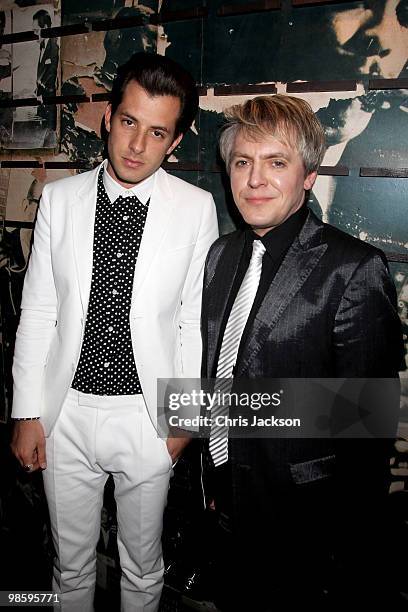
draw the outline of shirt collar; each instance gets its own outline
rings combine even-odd
[[[283,223],[277,227],[268,231],[261,239],[266,249],[266,252],[274,259],[279,259],[287,250],[291,245],[296,237],[300,232],[308,215],[308,209],[306,205],[304,205]],[[252,230],[249,230],[248,241],[252,246],[252,240],[259,238]]]
[[[114,179],[110,175],[107,171],[107,160],[105,159],[103,163],[103,182],[105,189],[111,203],[113,203],[120,195],[124,198],[134,196],[136,196],[141,203],[145,205],[148,203],[152,193],[154,185],[156,172],[128,190],[123,187]]]

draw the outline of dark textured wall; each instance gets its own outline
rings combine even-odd
[[[200,88],[200,111],[194,125],[167,163],[166,168],[183,178],[213,192],[217,204],[221,233],[229,232],[238,222],[217,153],[216,135],[223,108],[257,94],[290,93],[308,100],[325,127],[329,146],[309,205],[325,220],[385,250],[398,290],[400,313],[407,338],[408,313],[408,0],[326,3],[319,0],[232,0],[228,3],[217,0],[97,0],[64,0],[54,2],[19,0],[0,2],[0,227],[1,338],[0,367],[5,382],[0,387],[0,421],[7,421],[11,398],[11,362],[22,287],[38,200],[44,183],[94,166],[102,157],[101,120],[116,69],[131,53],[141,50],[169,55],[191,70]],[[408,414],[408,379],[404,377],[400,435],[393,467],[393,492],[407,490]],[[45,29],[35,30],[34,14],[45,9],[51,18]],[[40,76],[39,60],[46,51],[48,59]]]

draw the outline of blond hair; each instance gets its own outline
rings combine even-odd
[[[238,132],[242,132],[252,140],[256,141],[267,136],[271,136],[282,142],[289,144],[292,148],[296,149],[302,158],[306,176],[317,170],[323,158],[325,150],[325,137],[323,127],[315,115],[310,105],[302,99],[280,94],[272,96],[260,96],[247,100],[244,104],[232,106],[224,111],[226,122],[222,128],[219,142],[220,152],[229,174],[234,144]]]

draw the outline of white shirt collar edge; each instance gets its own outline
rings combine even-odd
[[[157,171],[130,189],[126,189],[119,184],[107,171],[107,166],[108,160],[106,159],[102,162],[103,174],[103,181],[106,192],[111,202],[114,202],[120,195],[124,198],[134,196],[136,196],[142,204],[147,205],[153,191]]]

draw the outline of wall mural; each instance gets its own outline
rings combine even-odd
[[[85,36],[67,36],[63,38],[61,51],[62,81],[61,95],[66,96],[84,96],[88,98],[95,95],[110,92],[113,79],[118,67],[132,54],[139,51],[156,52],[157,26],[150,24],[149,19],[154,13],[155,2],[136,3],[121,1],[97,2],[97,10],[91,3],[88,9],[83,7],[84,3],[71,0],[63,4],[63,26],[69,26],[82,20],[96,22],[108,19],[125,20],[139,22],[143,25],[121,29],[98,30],[90,32]],[[82,161],[92,166],[102,159],[103,144],[101,140],[101,122],[107,102],[89,104],[75,101],[62,106],[61,127],[61,150],[70,161]]]
[[[259,94],[287,93],[307,99],[326,129],[328,148],[310,200],[310,206],[322,219],[385,250],[397,288],[399,309],[407,347],[408,319],[408,0],[370,0],[358,2],[314,3],[304,0],[287,0],[265,3],[236,0],[227,4],[219,0],[101,0],[92,3],[82,0],[3,0],[0,7],[0,368],[4,381],[0,389],[0,422],[7,422],[11,400],[11,364],[22,289],[38,202],[45,183],[95,166],[103,158],[102,118],[117,67],[136,51],[166,54],[191,70],[200,88],[200,112],[193,126],[167,162],[167,170],[214,193],[221,233],[229,232],[240,224],[218,156],[216,137],[225,108]],[[408,375],[404,372],[400,429],[392,469],[392,493],[407,491],[408,413]],[[115,528],[111,496],[105,503],[105,534],[99,544],[99,582],[102,587],[117,578],[117,558],[112,566],[102,549],[106,545],[108,529]]]
[[[3,103],[12,98],[12,45],[0,42],[0,103]],[[0,106],[0,147],[3,148],[11,141],[12,133],[12,109]],[[0,10],[0,37],[11,34],[11,11]]]
[[[60,17],[51,4],[41,4],[12,11],[12,35],[31,30],[39,37],[35,40],[12,45],[12,92],[13,98],[22,99],[37,99],[46,102],[48,98],[52,98],[57,95],[59,66],[59,38],[42,38],[41,34],[44,29],[60,26]],[[54,149],[57,145],[58,136],[57,131],[57,105],[43,103],[37,106],[22,106],[15,109],[13,116],[11,137],[6,147],[10,149]]]

